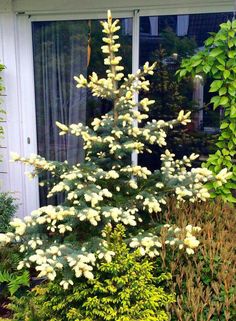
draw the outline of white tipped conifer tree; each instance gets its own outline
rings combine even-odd
[[[20,249],[25,259],[20,263],[19,268],[34,266],[40,275],[54,280],[58,274],[61,279],[61,283],[65,288],[79,277],[93,278],[93,270],[96,260],[112,260],[113,252],[107,250],[106,234],[102,231],[107,224],[114,226],[118,223],[124,224],[130,233],[128,242],[132,248],[139,248],[142,255],[148,254],[152,257],[156,255],[161,244],[157,235],[149,233],[147,228],[143,234],[138,233],[139,228],[156,226],[155,218],[165,205],[167,196],[175,197],[180,201],[205,201],[210,195],[204,184],[214,178],[211,172],[205,168],[191,168],[191,162],[198,156],[193,154],[180,160],[175,160],[174,155],[167,149],[163,151],[161,169],[154,172],[131,162],[131,154],[147,152],[150,144],[166,148],[166,130],[177,124],[187,125],[191,113],[180,112],[177,119],[167,122],[162,120],[149,122],[140,128],[133,125],[147,119],[147,113],[155,101],[144,98],[137,103],[134,98],[136,93],[149,90],[149,81],[146,77],[154,74],[155,64],[149,66],[148,62],[134,74],[125,75],[119,54],[118,36],[116,33],[119,29],[118,20],[113,21],[109,11],[108,20],[102,23],[104,35],[102,50],[105,56],[104,63],[107,67],[107,77],[101,79],[94,71],[87,81],[82,74],[75,78],[78,88],[88,88],[94,96],[105,98],[113,102],[113,110],[100,118],[95,118],[89,127],[81,123],[68,125],[57,123],[61,135],[73,135],[82,137],[86,154],[84,163],[71,165],[66,162],[62,163],[47,160],[35,154],[26,159],[14,154],[14,160],[34,167],[33,176],[39,175],[45,171],[50,172],[55,181],[48,194],[49,198],[58,193],[64,193],[64,201],[56,206],[50,205],[39,208],[23,219],[15,218],[11,223],[15,233],[0,234],[0,241],[4,244],[15,241],[22,243]],[[194,235],[195,228],[188,226],[183,234],[179,229],[171,230],[172,240],[191,255],[199,242]],[[218,175],[217,180],[226,178]]]

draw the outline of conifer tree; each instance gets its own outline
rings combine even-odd
[[[107,78],[100,78],[94,71],[88,81],[82,74],[75,78],[78,88],[89,88],[94,96],[109,99],[113,104],[112,111],[92,121],[91,128],[80,123],[68,125],[57,123],[61,135],[74,135],[83,138],[86,155],[84,163],[71,165],[48,160],[33,154],[27,159],[14,154],[15,160],[34,167],[33,177],[46,171],[51,173],[55,180],[48,193],[48,197],[64,192],[64,201],[56,206],[49,205],[39,208],[23,219],[16,218],[11,222],[14,232],[0,235],[1,245],[16,241],[22,243],[20,249],[24,254],[24,260],[20,263],[18,268],[34,266],[40,277],[44,276],[53,281],[57,275],[61,278],[61,284],[66,288],[78,277],[93,278],[93,270],[97,260],[111,261],[115,253],[107,248],[107,242],[102,231],[107,224],[115,227],[118,223],[125,225],[130,237],[125,241],[133,248],[139,248],[141,256],[147,254],[152,257],[156,255],[161,244],[157,235],[148,229],[156,226],[156,218],[170,196],[176,197],[178,201],[205,201],[210,195],[204,184],[215,177],[207,168],[191,168],[191,162],[197,158],[196,153],[176,161],[173,154],[166,148],[161,156],[162,164],[161,169],[152,172],[145,167],[131,163],[131,153],[142,153],[148,149],[148,144],[166,147],[166,130],[180,124],[185,125],[189,123],[190,112],[180,111],[177,118],[169,121],[153,120],[140,128],[134,126],[134,122],[140,123],[147,118],[149,109],[155,102],[146,97],[137,102],[134,95],[141,90],[148,92],[150,84],[146,77],[152,75],[155,65],[144,64],[143,68],[134,74],[123,75],[122,58],[118,55],[119,47],[117,31],[119,30],[118,20],[113,21],[109,11],[108,20],[102,23],[104,33],[102,50],[105,55],[104,63],[107,67]],[[189,227],[180,232],[180,229],[170,230],[172,241],[190,254],[194,253],[194,249],[199,243],[194,234],[199,229]],[[224,180],[229,174],[225,171],[217,176],[217,180]],[[143,233],[138,233],[138,228],[144,228]]]

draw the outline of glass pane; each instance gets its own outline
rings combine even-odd
[[[55,160],[62,161],[67,160],[72,164],[83,161],[84,156],[83,145],[81,140],[75,137],[66,135],[62,136],[58,135],[59,131],[55,125],[56,121],[66,124],[76,123],[80,122],[89,124],[92,118],[108,111],[111,107],[109,101],[98,99],[93,97],[90,92],[85,89],[76,89],[73,77],[80,74],[88,77],[92,71],[96,71],[99,76],[105,76],[105,71],[103,64],[103,56],[100,49],[102,42],[102,29],[98,20],[86,20],[82,21],[65,21],[33,22],[32,27],[35,83],[36,114],[38,154],[49,160]],[[123,63],[127,72],[131,72],[132,42],[132,19],[121,19],[120,41],[122,45],[121,52],[126,58]],[[40,188],[40,201],[41,205],[58,202],[56,200],[47,200],[46,196],[47,192],[46,188]]]
[[[173,131],[170,131],[167,141],[167,148],[171,150],[179,157],[181,157],[192,152],[198,152],[202,159],[210,152],[214,150],[214,140],[216,135],[219,131],[220,111],[213,111],[209,104],[211,97],[208,91],[212,79],[207,79],[203,82],[199,76],[194,79],[188,79],[178,82],[175,73],[180,65],[181,59],[190,56],[203,47],[205,40],[210,36],[209,32],[217,32],[220,24],[232,18],[232,13],[218,13],[214,14],[202,14],[180,15],[157,16],[141,17],[140,22],[140,65],[143,65],[146,61],[157,62],[157,67],[154,76],[150,78],[152,84],[149,96],[157,101],[151,111],[149,120],[154,119],[160,119],[169,120],[175,117],[181,109],[192,110],[192,122],[190,126],[177,128]],[[160,154],[162,151],[157,147],[150,146],[153,154],[141,154],[139,157],[139,163],[153,170],[160,167]]]

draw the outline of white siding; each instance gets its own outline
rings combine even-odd
[[[4,103],[3,105],[7,113],[6,116],[5,145],[0,151],[3,156],[3,162],[0,166],[1,178],[2,179],[1,190],[14,192],[20,206],[18,215],[24,215],[25,211],[24,205],[25,203],[24,194],[24,179],[22,179],[24,170],[22,165],[9,162],[10,158],[10,152],[12,151],[20,153],[22,152],[21,134],[21,112],[19,108],[19,93],[17,64],[16,53],[17,52],[15,34],[15,15],[10,12],[0,12],[0,41],[1,45],[0,56],[0,60],[6,67],[3,73],[4,84],[6,88],[5,92]]]
[[[7,157],[8,152],[7,145],[7,121],[6,115],[2,114],[1,113],[1,117],[5,120],[0,122],[0,126],[2,126],[4,130],[4,138],[0,140],[0,160],[1,158],[0,165],[0,191],[8,191],[10,186],[9,181],[9,177],[8,173],[9,173]],[[4,54],[3,41],[2,22],[0,19],[0,63],[4,65]],[[0,108],[6,109],[5,108],[5,99],[4,97],[0,97],[1,101],[1,105]],[[1,2],[1,6],[0,9],[2,10],[6,10],[7,8],[6,3]],[[1,72],[1,77],[4,78],[5,74],[5,72]]]

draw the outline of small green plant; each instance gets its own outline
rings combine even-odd
[[[13,295],[23,286],[29,287],[29,272],[27,271],[22,272],[21,274],[17,273],[10,273],[6,271],[1,272],[0,270],[0,285],[2,288],[2,285],[6,285],[6,288],[9,292],[11,296]],[[4,291],[3,288],[2,291]]]
[[[0,249],[0,316],[8,316],[12,314],[7,307],[8,302],[9,304],[9,299],[11,295],[22,295],[28,287],[29,283],[29,275],[28,271],[17,271],[16,268],[22,258],[19,252],[19,246],[15,244],[11,244],[10,246],[6,247]]]
[[[136,320],[149,321],[163,321],[169,319],[166,309],[168,305],[174,301],[174,295],[167,292],[165,288],[167,281],[171,279],[170,273],[162,273],[158,275],[155,272],[155,266],[146,258],[142,258],[138,250],[131,252],[129,248],[124,241],[125,231],[123,225],[119,225],[113,230],[111,226],[107,226],[103,232],[106,236],[109,251],[114,253],[112,261],[104,263],[98,265],[96,272],[94,272],[94,279],[87,280],[81,278],[75,285],[66,291],[55,282],[48,283],[35,289],[36,296],[33,298],[34,310],[41,317],[40,321],[111,321],[132,321]],[[19,310],[16,308],[17,318],[23,320],[23,315],[19,315]],[[31,313],[28,307],[28,311],[22,311],[25,313]],[[17,306],[13,304],[12,309]]]
[[[220,127],[221,131],[216,144],[218,149],[215,153],[210,155],[207,161],[204,165],[216,174],[225,168],[232,172],[231,179],[224,184],[217,182],[208,183],[209,188],[214,190],[211,195],[215,197],[219,194],[224,200],[235,203],[236,199],[233,195],[232,191],[236,189],[236,168],[235,164],[236,148],[236,43],[235,39],[236,31],[236,20],[220,24],[220,29],[217,33],[213,33],[205,42],[205,46],[203,50],[199,52],[189,59],[183,60],[182,65],[178,73],[181,78],[189,74],[195,75],[200,73],[204,76],[210,76],[213,80],[210,87],[210,92],[215,94],[210,101],[213,105],[213,109],[220,108],[223,110],[223,117]]]

